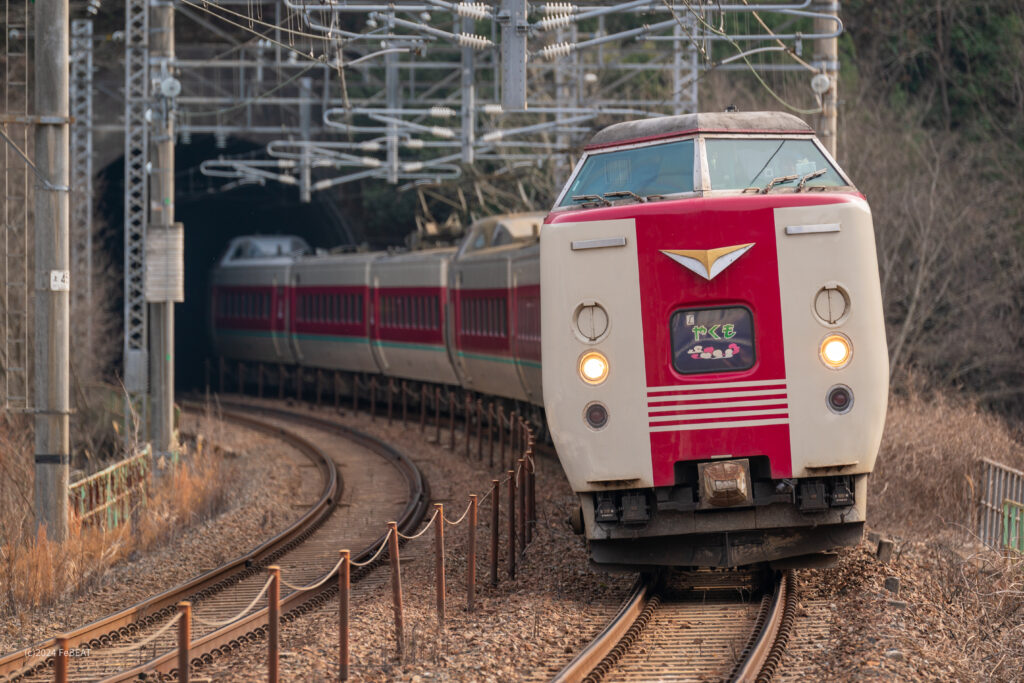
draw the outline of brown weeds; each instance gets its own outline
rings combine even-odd
[[[977,529],[977,512],[980,489],[978,459],[987,458],[1024,470],[1024,445],[1014,439],[1014,434],[1006,423],[963,399],[938,394],[925,399],[918,391],[891,399],[881,448],[871,480],[868,515],[872,525],[886,531],[918,540],[939,535],[962,542],[974,535]]]
[[[48,538],[44,529],[37,534],[32,532],[31,507],[21,500],[7,501],[6,510],[19,509],[21,523],[6,523],[0,531],[0,615],[12,615],[30,608],[54,604],[67,597],[99,586],[110,567],[133,552],[146,550],[176,535],[180,530],[214,515],[224,506],[226,494],[221,457],[192,448],[177,462],[156,470],[150,489],[150,496],[144,505],[137,505],[126,523],[116,529],[107,529],[100,525],[86,524],[72,514],[67,541],[63,545]],[[30,451],[26,442],[19,457],[27,463]],[[6,447],[0,455],[6,460],[11,453]],[[0,440],[9,447],[11,438]]]

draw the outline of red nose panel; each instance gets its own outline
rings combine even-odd
[[[648,414],[655,486],[674,484],[674,462],[689,460],[705,460],[717,456],[743,457],[765,455],[770,459],[773,477],[789,477],[792,472],[788,422],[789,410],[784,359],[773,208],[776,198],[749,196],[673,202],[667,212],[637,217],[637,236],[648,395]],[[680,326],[687,316],[677,319],[677,352],[686,353],[686,362],[675,366],[693,370],[705,363],[711,370],[684,374],[674,368],[670,321],[675,311],[721,307],[722,312],[736,306],[748,308],[753,318],[753,344],[735,345],[715,322],[716,312],[690,317],[690,327]],[[715,273],[715,258],[722,249],[750,243],[754,245],[709,280],[704,275]],[[721,371],[730,364],[725,356],[748,354],[753,350],[754,364],[745,369]],[[661,251],[687,252],[693,265],[705,274],[697,274]],[[733,327],[724,327],[726,332],[735,334]]]

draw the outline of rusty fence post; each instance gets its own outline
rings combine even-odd
[[[58,683],[68,683],[69,671],[69,647],[70,639],[65,636],[56,637],[56,656],[54,664],[55,670],[55,681]]]
[[[500,479],[492,480],[491,498],[492,502],[491,509],[491,528],[490,551],[490,578],[492,586],[498,586],[498,572],[500,525]]]
[[[393,605],[396,641],[396,648],[400,659],[402,658],[404,649],[404,622],[400,568],[399,548],[397,522],[389,521],[389,552],[392,577],[392,583]]]
[[[477,495],[471,493],[470,500],[468,542],[467,593],[467,611],[471,613],[475,610],[476,565],[477,554],[476,549],[478,502]]]
[[[465,452],[464,454],[467,459],[470,457],[470,433],[472,402],[470,394],[468,392],[465,397],[465,423],[464,428],[465,448]]]
[[[536,523],[535,476],[536,464],[531,446],[528,447],[526,461],[527,467],[526,490],[526,503],[527,507],[526,522],[526,534],[525,540],[526,544],[532,543]]]
[[[435,544],[435,573],[437,618],[439,627],[443,632],[445,623],[446,601],[445,559],[444,554],[444,527],[445,521],[444,517],[443,504],[435,502],[434,507],[436,511]]]
[[[187,601],[182,601],[177,604],[181,616],[178,625],[178,681],[181,683],[188,683],[190,679],[190,667],[191,659],[190,652],[192,615],[191,614],[191,602]]]
[[[350,550],[340,550],[341,562],[338,574],[339,600],[339,680],[348,681],[350,656],[349,645],[350,574]]]
[[[498,435],[499,467],[503,464],[505,460],[506,449],[505,430],[504,425],[505,421],[504,416],[504,410],[503,406],[499,405],[498,410]]]
[[[276,565],[266,567],[271,576],[271,582],[268,594],[268,604],[269,608],[268,625],[268,683],[278,683],[279,679],[280,621],[280,567]]]
[[[428,392],[426,384],[422,384],[420,394],[420,416],[419,425],[421,434],[425,432],[425,427],[427,400]]]
[[[435,386],[434,391],[435,424],[436,432],[436,442],[439,447],[441,446],[441,426],[440,403],[440,388]]]
[[[510,448],[510,454],[508,462],[508,468],[514,462],[516,454],[518,429],[518,411],[513,411],[510,418],[509,436]],[[505,466],[505,460],[501,465]]]
[[[392,424],[393,414],[394,379],[389,376],[387,387],[387,423],[389,426]]]
[[[525,551],[526,534],[526,459],[521,457],[518,461],[516,489],[517,487],[518,509],[518,516],[517,520],[518,524],[517,532],[518,540],[518,548],[521,556]]]
[[[508,479],[508,496],[507,500],[508,506],[508,574],[509,578],[514,580],[516,567],[516,512],[515,508],[516,504],[516,484],[515,479],[516,475],[515,471],[510,469],[507,473]]]

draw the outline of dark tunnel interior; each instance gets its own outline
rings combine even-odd
[[[218,149],[212,136],[196,136],[190,144],[176,146],[176,182],[175,219],[185,225],[185,301],[175,305],[176,388],[181,392],[200,388],[204,381],[204,361],[210,353],[207,326],[209,303],[207,294],[210,271],[232,238],[248,234],[293,234],[302,237],[314,248],[356,244],[365,240],[362,223],[351,218],[358,210],[358,187],[349,188],[350,198],[340,194],[314,193],[310,204],[300,204],[297,187],[270,182],[263,186],[254,184],[227,191],[216,189],[226,181],[203,177],[199,171],[200,162],[218,155],[232,156],[253,152],[261,156],[259,146],[229,138],[226,148]],[[102,169],[100,181],[105,187],[97,213],[108,226],[100,242],[119,271],[123,262],[124,170],[122,158]],[[120,289],[118,299],[109,303],[120,320],[123,304]]]

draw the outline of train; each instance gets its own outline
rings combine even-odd
[[[866,519],[867,485],[880,445],[888,394],[888,360],[872,220],[869,204],[805,122],[787,113],[730,111],[653,118],[614,124],[593,135],[549,212],[488,217],[472,224],[458,246],[392,252],[316,254],[297,236],[250,236],[234,239],[212,273],[211,326],[214,352],[223,358],[362,373],[465,388],[530,407],[580,501],[570,523],[584,538],[593,564],[611,570],[665,567],[822,566],[834,561],[836,549],[859,543]]]

